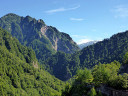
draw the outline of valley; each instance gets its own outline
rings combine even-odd
[[[0,18],[0,78],[0,95],[3,96],[81,96],[85,95],[92,96],[104,96],[111,93],[106,93],[104,94],[102,89],[107,87],[112,88],[116,90],[128,90],[128,65],[127,67],[128,59],[128,31],[123,32],[115,34],[109,38],[102,41],[95,42],[91,42],[84,47],[80,49],[76,43],[70,36],[69,34],[62,32],[58,31],[56,27],[46,25],[44,21],[40,19],[38,20],[29,16],[25,17],[10,13]],[[125,95],[127,96],[127,91]]]

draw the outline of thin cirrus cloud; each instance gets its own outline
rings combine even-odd
[[[81,18],[70,18],[70,20],[75,21],[83,21],[85,19]]]
[[[81,6],[79,5],[76,6],[71,8],[64,8],[52,9],[44,12],[50,14],[58,12],[61,12],[68,11],[77,9]]]
[[[123,5],[118,5],[120,6],[116,6],[114,10],[112,10],[115,14],[115,18],[121,17],[122,18],[128,17],[128,7],[127,7]]]

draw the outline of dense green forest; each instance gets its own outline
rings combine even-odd
[[[9,33],[0,28],[0,96],[60,96],[61,94],[61,90],[62,90],[64,86],[64,82],[61,81],[56,78],[45,71],[41,69],[36,58],[35,52],[33,50],[22,45],[21,45],[17,39],[12,37]]]
[[[119,90],[127,90],[128,88],[128,74],[126,73],[122,74],[118,74],[121,64],[117,61],[113,61],[115,62],[112,62],[108,64],[101,64],[101,63],[97,65],[95,65],[92,69],[88,69],[86,68],[83,70],[78,70],[76,75],[73,77],[75,78],[72,83],[73,84],[67,84],[65,88],[65,90],[63,90],[62,95],[63,96],[108,96],[104,94],[99,91],[102,90],[104,86],[109,88],[113,88]],[[124,61],[127,61],[128,60],[128,56],[127,59],[125,57]],[[97,88],[98,90],[96,90]],[[123,96],[122,94],[121,96]]]
[[[89,46],[85,48],[81,51],[79,56],[80,60],[80,63],[83,68],[85,67],[90,68],[97,64],[98,62],[103,63],[109,63],[115,60],[122,62],[122,58],[128,50],[128,31],[120,33],[114,35],[109,39],[105,39],[102,41],[95,44],[91,46]]]

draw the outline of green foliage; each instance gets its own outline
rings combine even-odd
[[[88,94],[88,92],[90,89],[90,87],[87,87],[89,83],[90,84],[93,80],[93,74],[92,76],[91,71],[85,68],[86,69],[77,71],[77,75],[74,77],[76,78],[74,82],[73,82],[71,87],[66,87],[64,88],[69,89],[67,90],[69,91],[65,90],[62,92],[62,96],[81,96],[87,94]]]
[[[124,55],[123,62],[124,64],[128,64],[128,52]]]
[[[96,65],[93,69],[92,73],[94,78],[94,81],[93,81],[95,84],[97,86],[101,84],[105,84],[109,86],[110,87],[117,89],[128,89],[128,74],[125,73],[122,75],[119,74],[118,76],[118,74],[120,67],[121,64],[119,62],[115,61],[113,62],[112,62],[109,64],[102,64]]]
[[[99,63],[99,65],[95,65],[91,70],[86,68],[83,70],[78,70],[76,75],[73,77],[75,77],[75,81],[71,84],[71,87],[68,87],[68,91],[64,91],[62,94],[62,96],[65,96],[65,94],[69,94],[66,96],[80,96],[84,95],[91,96],[104,96],[100,91],[96,93],[96,89],[95,91],[94,86],[95,88],[99,88],[101,86],[107,85],[105,86],[110,87],[120,90],[121,88],[121,90],[125,89],[124,90],[128,89],[128,74],[126,74],[126,73],[122,75],[118,74],[121,64],[119,62],[115,61],[112,62],[108,64],[103,64]]]
[[[93,76],[91,72],[91,70],[89,70],[86,68],[83,70],[79,70],[76,76],[77,80],[76,78],[76,81],[82,84],[91,83],[93,80]]]
[[[34,51],[31,49],[21,45],[18,41],[18,40],[14,38],[7,32],[0,28],[0,68],[0,96],[60,96],[61,94],[61,90],[63,89],[64,83],[40,68],[40,67],[38,64]],[[38,67],[35,67],[36,66]]]
[[[96,96],[97,93],[96,92],[94,88],[94,86],[90,91],[88,95],[91,96]]]
[[[70,96],[70,92],[69,94],[70,91],[70,87],[71,88],[70,84],[67,83],[64,90],[62,92],[62,96]]]
[[[103,64],[95,65],[94,69],[93,67],[93,73],[92,71],[94,78],[94,83],[95,81],[97,86],[98,85],[102,83],[106,84],[109,80],[109,79],[114,77],[117,76],[118,70],[119,72],[120,64],[120,63],[116,61],[113,61],[115,62],[111,62],[110,64]]]
[[[115,76],[114,78],[110,78],[109,83],[108,82],[109,86],[110,86],[116,89],[128,89],[128,74],[124,73],[126,74]]]

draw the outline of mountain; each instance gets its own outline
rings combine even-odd
[[[61,90],[63,89],[64,83],[53,76],[51,75],[47,72],[41,69],[36,58],[35,52],[32,49],[22,45],[19,42],[16,38],[13,38],[11,34],[1,28],[0,29],[0,96],[60,96],[61,94]]]
[[[58,31],[55,27],[49,26],[46,25],[43,20],[39,19],[40,20],[36,20],[36,19],[29,16],[23,17],[17,15],[12,13],[10,13],[0,18],[0,27],[1,27],[9,32],[15,37],[19,40],[22,45],[25,45],[32,48],[35,52],[38,60],[41,61],[45,60],[46,59],[53,54],[58,51],[62,51],[66,53],[73,53],[79,49],[77,45],[68,34],[61,32]]]
[[[99,41],[94,40],[96,41],[90,41],[85,43],[79,44],[78,45],[80,49],[82,49],[90,45],[92,45],[98,42]]]

